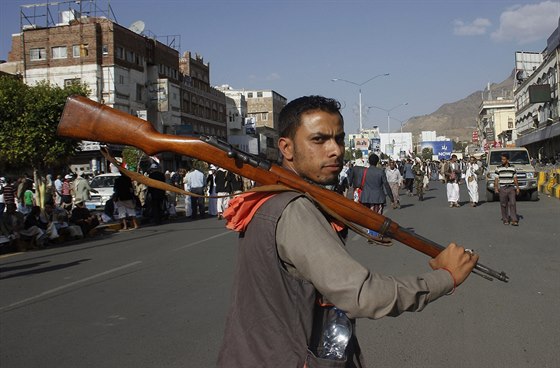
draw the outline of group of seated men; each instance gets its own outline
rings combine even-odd
[[[70,212],[62,207],[56,207],[50,204],[46,204],[42,210],[40,206],[33,206],[30,212],[25,215],[18,211],[15,204],[8,204],[0,220],[0,245],[4,245],[10,247],[14,247],[18,250],[24,250],[36,248],[43,248],[53,244],[62,242],[66,240],[77,239],[88,236],[93,229],[99,225],[98,217],[90,213],[83,202],[78,202]]]

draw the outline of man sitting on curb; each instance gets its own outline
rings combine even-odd
[[[84,237],[86,237],[90,232],[92,230],[99,225],[99,221],[96,215],[91,214],[89,210],[84,206],[84,200],[80,200],[75,202],[76,207],[72,211],[70,222],[77,225],[81,228]]]

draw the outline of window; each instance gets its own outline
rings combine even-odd
[[[127,50],[126,53],[126,61],[131,62],[131,63],[134,62],[134,52],[130,51]]]
[[[125,83],[125,77],[123,75],[119,75],[118,78],[118,83],[122,85],[126,84]]]
[[[46,60],[47,58],[46,49],[44,48],[33,48],[31,49],[30,50],[30,59],[31,61],[42,60]]]
[[[253,93],[251,92],[250,91],[247,95],[248,98],[253,98]]]
[[[104,55],[108,55],[109,53],[109,48],[107,44],[103,44],[105,45],[102,45],[102,54]]]
[[[513,120],[512,118],[508,118],[508,129],[512,129],[514,128],[513,124]]]
[[[261,118],[263,122],[264,121],[268,120],[268,112],[265,112],[261,114]]]
[[[89,52],[88,45],[86,44],[83,44],[79,45],[73,45],[72,50],[72,56],[75,58],[83,57],[88,56]]]
[[[137,84],[136,87],[136,101],[142,101],[143,93],[144,86],[140,84]]]
[[[58,59],[67,58],[67,50],[66,46],[62,46],[58,47],[52,47],[51,52],[52,50],[52,58],[54,59]]]
[[[124,49],[121,47],[117,47],[116,49],[115,56],[120,59],[124,59]]]
[[[257,92],[257,97],[263,97],[263,93],[261,92]]]

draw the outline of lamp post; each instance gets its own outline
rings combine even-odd
[[[405,125],[408,121],[409,120],[402,121],[394,117],[391,119],[396,120],[400,123],[400,138],[401,136],[400,143],[400,149],[402,150],[404,144],[403,143],[403,125]]]
[[[375,108],[386,112],[387,114],[388,137],[389,144],[391,144],[390,135],[390,112],[402,106],[408,105],[408,102],[406,102],[397,105],[389,109],[387,109],[375,106],[367,106],[368,110],[371,108]],[[402,124],[401,126],[401,131],[402,129]]]
[[[388,76],[391,74],[389,73],[384,73],[386,74],[382,74],[376,75],[365,81],[366,82],[358,83],[340,78],[334,78],[330,81],[334,82],[340,81],[348,83],[355,85],[359,87],[359,126],[360,134],[363,129],[362,116],[362,96],[361,87],[366,84],[375,79],[382,76]]]

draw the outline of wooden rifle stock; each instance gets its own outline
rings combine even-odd
[[[98,103],[81,96],[68,97],[57,131],[57,135],[69,138],[133,146],[142,150],[149,155],[167,151],[192,157],[214,164],[264,185],[280,184],[304,193],[307,193],[328,208],[349,221],[394,239],[433,258],[446,248],[403,228],[388,218],[373,212],[364,206],[346,198],[338,193],[325,189],[307,182],[294,173],[279,166],[243,153],[224,143],[208,137],[200,139],[159,133],[153,127],[151,123],[123,112]],[[503,272],[497,272],[478,263],[475,267],[476,273],[490,280],[496,278],[507,283],[509,277]]]

